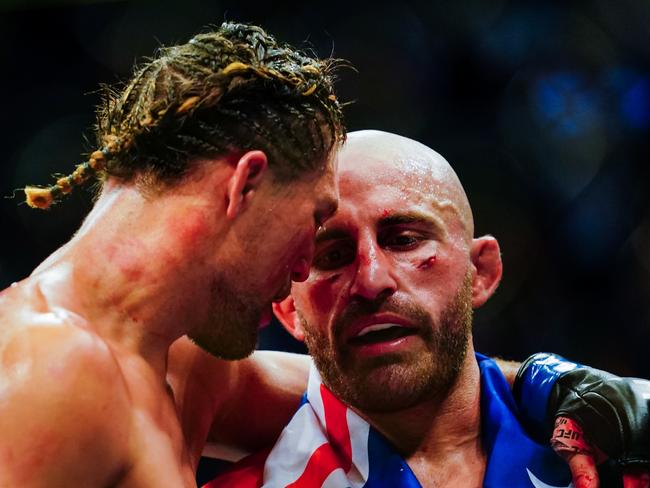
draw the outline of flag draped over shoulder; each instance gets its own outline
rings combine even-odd
[[[207,484],[204,488],[236,487],[243,488],[418,488],[422,486],[406,463],[385,439],[362,418],[337,398],[322,382],[316,369],[312,364],[308,387],[300,407],[277,441],[273,448],[253,455],[236,464],[233,469]],[[481,374],[481,417],[483,446],[487,457],[484,488],[538,488],[571,487],[569,469],[548,446],[537,444],[526,435],[516,417],[516,408],[508,385],[495,362],[477,353]]]

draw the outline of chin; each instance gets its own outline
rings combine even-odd
[[[220,359],[227,360],[240,360],[250,356],[257,346],[257,338],[247,341],[238,341],[234,344],[232,340],[225,343],[221,341],[217,341],[213,338],[206,338],[201,336],[189,335],[188,336],[192,342],[211,355]]]
[[[328,387],[340,397],[346,403],[365,412],[372,412],[383,413],[399,411],[413,406],[434,394],[439,394],[447,390],[446,385],[441,384],[441,378],[431,374],[431,364],[414,364],[407,362],[392,362],[388,361],[384,364],[377,364],[369,368],[356,368],[352,371],[339,369],[335,371],[330,367],[327,371],[323,371],[323,378]]]
[[[196,344],[211,355],[226,360],[239,360],[247,357],[256,349],[259,324],[259,316],[254,317],[250,316],[245,320],[220,321],[218,325],[213,323],[210,327],[205,327],[201,330],[188,333],[188,337]]]

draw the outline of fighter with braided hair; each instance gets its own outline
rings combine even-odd
[[[315,230],[336,210],[338,194],[335,177],[336,153],[344,138],[341,107],[333,92],[334,60],[320,60],[278,42],[259,27],[225,22],[219,29],[197,35],[186,44],[160,49],[122,89],[109,90],[98,113],[96,150],[68,176],[45,188],[26,187],[27,203],[45,209],[94,175],[102,180],[102,191],[80,230],[27,278],[4,291],[0,298],[0,486],[40,487],[195,486],[195,470],[211,421],[221,405],[210,403],[214,395],[206,394],[202,400],[211,410],[190,427],[181,413],[187,392],[181,384],[168,384],[169,345],[186,334],[214,355],[229,359],[244,358],[255,349],[258,326],[270,320],[272,303],[288,295],[291,280],[306,280],[312,256]],[[226,398],[229,379],[245,373],[247,366],[234,361],[212,362],[213,389]]]
[[[186,44],[160,49],[158,56],[139,69],[121,93],[107,88],[104,103],[98,113],[97,138],[100,149],[91,153],[88,161],[78,165],[71,175],[59,178],[55,184],[46,188],[25,187],[28,205],[45,209],[94,175],[113,176],[127,182],[146,175],[155,182],[176,180],[186,174],[190,163],[199,158],[212,158],[252,148],[265,151],[278,181],[289,181],[306,172],[317,169],[344,136],[340,106],[333,92],[331,73],[336,63],[332,60],[315,60],[296,50],[280,44],[258,27],[227,22],[217,31],[197,35]]]

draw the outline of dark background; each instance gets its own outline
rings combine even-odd
[[[349,129],[378,128],[414,138],[436,149],[452,163],[463,182],[474,209],[478,234],[491,233],[500,240],[505,267],[504,280],[495,297],[476,315],[477,350],[519,359],[545,349],[621,374],[650,377],[650,364],[646,351],[650,343],[650,182],[648,129],[650,125],[650,2],[643,0],[564,2],[537,1],[369,2],[303,2],[292,4],[196,0],[81,2],[0,0],[0,100],[1,196],[11,196],[14,189],[29,183],[49,183],[52,173],[69,173],[89,146],[99,84],[127,79],[134,61],[150,54],[161,44],[184,42],[206,25],[231,20],[258,23],[284,41],[313,48],[321,56],[333,55],[351,61],[359,72],[345,71],[339,84],[340,99],[355,102],[346,109]],[[47,212],[31,210],[17,198],[0,198],[2,231],[1,288],[25,277],[39,262],[70,237],[91,205],[90,191],[76,191],[69,200]],[[276,324],[262,333],[263,347],[297,349]]]

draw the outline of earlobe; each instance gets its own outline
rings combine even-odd
[[[304,342],[304,331],[299,317],[295,308],[295,303],[293,297],[290,296],[281,302],[277,303],[273,303],[273,312],[276,317],[293,337],[299,341]]]
[[[499,284],[502,274],[502,263],[498,241],[493,236],[483,236],[472,241],[470,256],[473,267],[472,286],[472,304],[473,308],[477,308],[481,306],[492,296]]]
[[[255,190],[264,177],[268,165],[268,161],[264,152],[256,150],[246,152],[237,161],[235,169],[228,182],[227,189],[227,204],[226,215],[228,219],[234,219],[243,209],[245,205],[251,198]]]

